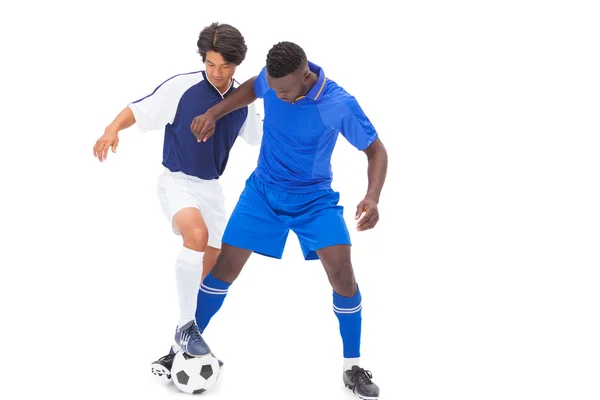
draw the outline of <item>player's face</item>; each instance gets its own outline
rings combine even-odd
[[[299,70],[280,78],[276,78],[270,77],[267,73],[267,82],[270,88],[275,91],[278,98],[286,102],[292,102],[305,93],[304,80],[305,71]]]
[[[236,69],[236,65],[228,62],[223,58],[221,54],[213,51],[208,51],[206,55],[205,64],[206,72],[211,83],[221,91],[228,89],[231,83],[231,81]]]

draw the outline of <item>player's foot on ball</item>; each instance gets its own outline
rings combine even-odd
[[[355,365],[351,369],[344,372],[343,376],[343,380],[346,387],[353,391],[353,393],[363,400],[376,400],[379,396],[379,389],[377,385],[372,382],[372,373]]]
[[[195,321],[192,320],[176,330],[175,338],[175,342],[181,349],[183,351],[189,355],[195,357],[204,356],[210,354],[211,350],[202,337],[199,329]]]

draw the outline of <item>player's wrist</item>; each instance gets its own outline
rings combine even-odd
[[[111,125],[110,125],[105,128],[104,135],[118,136],[119,132],[119,129],[116,128]]]
[[[206,111],[206,115],[208,115],[211,119],[215,121],[215,122],[223,116],[221,111],[219,110],[223,108],[219,106],[221,105],[220,103],[210,108]]]
[[[379,202],[379,194],[375,193],[367,193],[367,194],[364,199],[366,201],[373,202],[376,206]]]

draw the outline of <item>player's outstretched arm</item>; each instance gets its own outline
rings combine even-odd
[[[203,114],[194,118],[190,127],[192,132],[199,142],[205,141],[213,135],[216,121],[231,112],[248,105],[255,101],[257,97],[254,90],[254,85],[256,76],[249,79],[241,85],[229,96],[212,107]]]
[[[360,231],[364,231],[373,228],[377,223],[379,219],[378,207],[380,196],[385,180],[387,172],[388,159],[387,152],[381,140],[378,137],[364,152],[368,159],[368,188],[366,196],[359,204],[356,212],[355,219],[358,220],[356,228]]]
[[[130,127],[136,122],[133,112],[129,107],[125,107],[109,125],[105,129],[103,136],[98,139],[94,146],[93,151],[94,157],[97,157],[100,162],[106,160],[109,148],[112,148],[113,154],[116,150],[119,142],[118,134],[120,131]]]

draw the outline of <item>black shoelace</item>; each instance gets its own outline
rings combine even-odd
[[[371,384],[372,373],[369,371],[361,368],[357,370],[356,370],[351,379],[353,383],[357,384],[359,383],[365,385]]]

